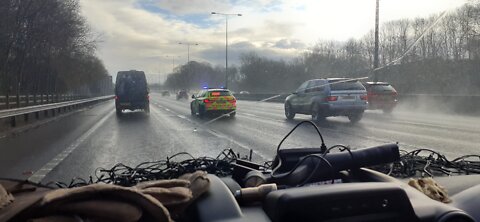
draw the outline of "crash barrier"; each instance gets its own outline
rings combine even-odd
[[[82,95],[62,94],[42,94],[40,95],[19,95],[18,97],[15,95],[10,95],[6,96],[4,95],[0,96],[0,110],[2,109],[17,108],[35,105],[39,105],[51,103],[55,103],[75,100],[84,99],[88,97]]]
[[[290,94],[268,94],[264,93],[266,94],[234,94],[235,98],[239,100],[259,101],[275,102],[279,102],[283,103],[285,100],[285,98]]]
[[[114,98],[113,94],[108,96],[104,96],[85,99],[54,103],[42,105],[38,105],[19,108],[14,109],[0,110],[0,120],[4,125],[8,125],[11,127],[16,127],[20,123],[26,123],[32,120],[37,120],[43,117],[57,116],[55,115],[66,112],[82,107],[94,104],[95,103],[108,100]]]
[[[430,94],[398,94],[398,105],[414,108],[418,110],[423,110],[427,111],[432,110],[449,112],[461,114],[476,114],[480,113],[480,95],[452,95]],[[239,100],[259,101],[276,102],[283,103],[289,94],[265,94],[235,94],[234,96]]]

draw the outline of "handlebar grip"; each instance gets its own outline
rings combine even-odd
[[[400,160],[400,156],[399,149],[397,144],[386,144],[384,145],[351,151],[351,153],[347,152],[348,151],[337,153],[328,153],[323,157],[324,159],[312,157],[311,155],[305,156],[302,158],[310,158],[308,161],[306,160],[300,165],[291,173],[285,173],[286,177],[278,178],[274,178],[274,181],[281,184],[296,185],[300,184],[308,175],[312,175],[311,180],[315,180],[331,178],[335,174],[340,171],[350,169],[357,169],[363,167],[371,166],[390,163]],[[316,154],[314,155],[323,156],[320,154]],[[331,167],[326,162],[327,160]]]
[[[358,167],[363,167],[389,163],[394,162],[400,160],[399,148],[397,144],[386,144],[380,146],[352,151],[353,158],[356,163]]]

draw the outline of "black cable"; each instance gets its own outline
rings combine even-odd
[[[332,180],[332,184],[334,183],[335,175],[336,172],[334,171],[333,167],[330,162],[326,159],[324,157],[326,153],[322,156],[321,156],[317,154],[308,155],[310,156],[314,156],[318,158],[329,166],[330,171]],[[313,176],[317,171],[321,164],[321,162],[317,162],[316,166],[315,167],[310,174],[303,182],[296,186],[299,186],[297,187],[303,186],[309,182]]]
[[[387,174],[394,177],[405,178],[417,176],[425,176],[425,174],[432,177],[437,176],[470,175],[468,174],[480,174],[480,155],[467,155],[456,158],[451,161],[439,152],[429,149],[417,149],[409,152],[401,151],[400,161],[388,165],[375,166],[370,168]],[[478,158],[478,161],[474,160]]]
[[[282,163],[282,158],[279,152],[281,146],[286,139],[301,125],[305,123],[312,125],[317,132],[321,140],[321,153],[325,153],[327,149],[323,137],[318,128],[312,121],[303,121],[299,123],[285,136],[278,145],[276,150],[276,154],[278,158],[278,163],[276,167],[272,170],[272,176],[274,175],[277,170],[281,167]]]
[[[295,165],[291,170],[285,173],[283,173],[279,175],[274,172],[276,171],[272,171],[271,176],[272,178],[277,179],[281,179],[290,176],[298,167],[302,165],[304,161],[311,157],[322,159],[326,161],[328,163],[329,167],[333,167],[332,166],[323,156],[320,156],[316,154],[311,154],[304,157],[298,162]]]
[[[344,150],[348,151],[353,162],[355,163],[354,157],[352,152],[351,152],[350,148],[346,146],[341,144],[337,144],[329,148],[322,154],[321,158],[330,168],[332,180],[332,185],[334,182],[335,172],[333,171],[333,167],[329,161],[325,159],[325,158],[331,150],[338,148],[341,152],[346,151]],[[300,184],[299,186],[303,186],[310,181],[313,176],[320,166],[322,162],[318,162],[315,167],[313,171],[310,174],[305,180],[305,181]]]

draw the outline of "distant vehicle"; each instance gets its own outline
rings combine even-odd
[[[287,119],[293,119],[297,113],[301,114],[312,115],[312,121],[319,121],[329,116],[347,116],[351,122],[356,122],[360,121],[367,106],[367,93],[365,88],[358,80],[354,80],[343,78],[328,78],[326,79],[315,79],[306,81],[293,93],[286,98],[284,106]]]
[[[204,89],[196,95],[192,95],[191,110],[191,114],[195,116],[203,117],[209,114],[228,114],[233,118],[236,114],[236,99],[229,90],[225,89]]]
[[[176,98],[177,100],[184,99],[188,99],[188,94],[186,90],[183,89],[181,90],[177,93]]]
[[[165,90],[161,92],[161,95],[164,96],[170,96],[170,92],[167,90]]]
[[[251,94],[247,91],[242,91],[238,94]]]
[[[363,84],[367,90],[368,100],[368,109],[373,109],[371,110],[380,109],[385,113],[391,113],[396,105],[398,100],[397,99],[398,94],[392,85],[386,82],[367,82]]]
[[[117,115],[121,115],[123,110],[134,110],[141,109],[147,113],[151,112],[150,111],[149,106],[149,92],[145,75],[143,71],[130,70],[132,71],[121,71],[117,73],[115,88],[115,103],[116,111]]]

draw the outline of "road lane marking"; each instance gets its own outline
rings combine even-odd
[[[201,124],[201,125],[206,126],[204,125],[208,125],[218,120],[219,119],[227,117],[229,117],[230,114],[236,111],[232,111],[226,114],[223,114],[217,117],[206,122]]]
[[[162,107],[163,108],[169,112],[189,122],[195,125],[194,131],[197,131],[198,128],[201,128],[207,132],[208,133],[218,138],[223,139],[244,149],[248,151],[252,150],[249,146],[242,143],[234,139],[229,136],[219,132],[217,132],[211,129],[206,128],[202,128],[206,126],[207,123],[208,125],[210,121],[203,123],[199,123],[191,119],[184,116],[185,118],[180,117],[183,115],[178,115],[174,112],[166,108]],[[254,150],[253,152],[263,159],[266,160],[272,159],[265,154],[261,152]],[[223,114],[222,116],[216,118],[223,118]]]
[[[267,101],[281,96],[281,94],[280,94],[278,95],[277,95],[267,98],[260,100],[260,102],[266,102]]]
[[[114,111],[113,109],[111,112],[106,115],[92,127],[86,132],[78,138],[68,147],[47,163],[41,168],[35,172],[32,176],[30,176],[27,180],[34,183],[40,183],[46,176],[49,173],[59,164],[72,152],[91,135],[101,126],[102,126],[109,117],[113,115]]]

